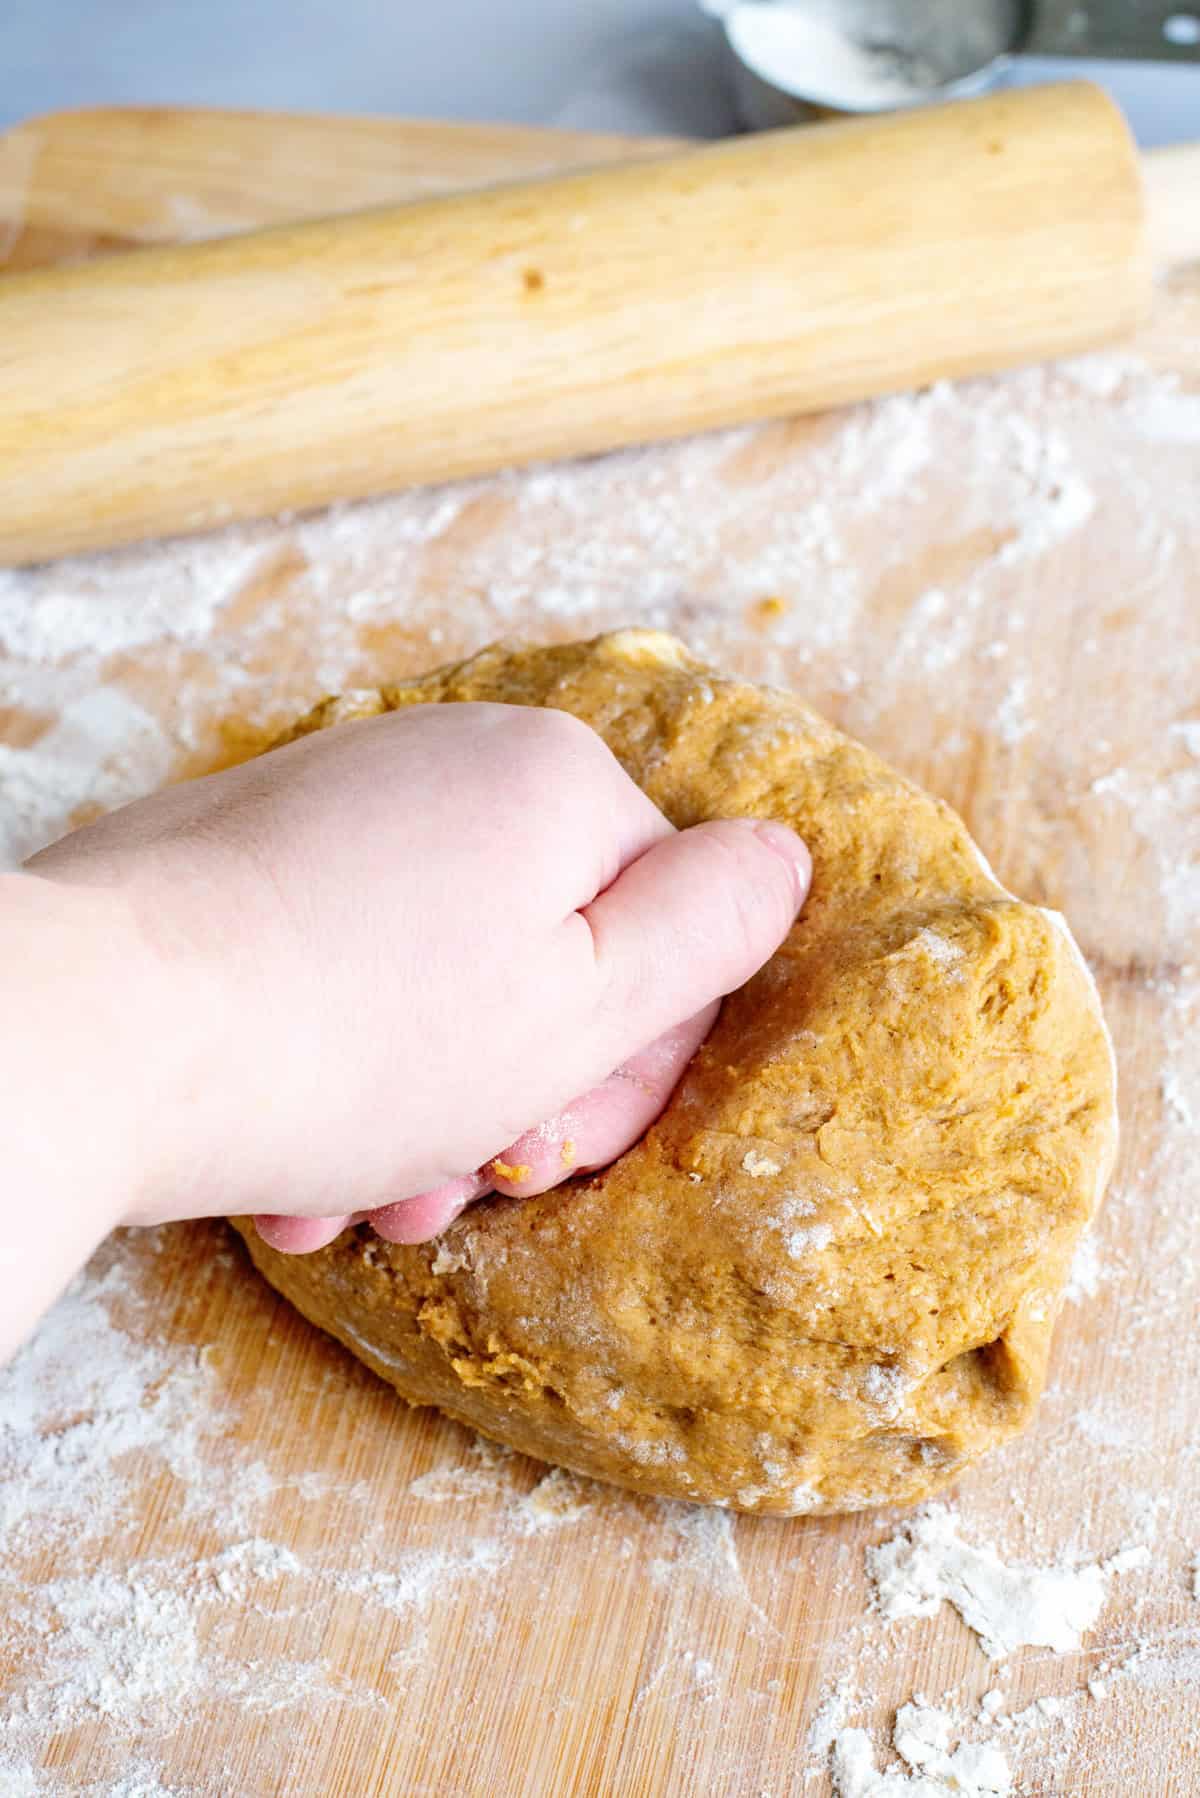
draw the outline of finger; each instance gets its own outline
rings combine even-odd
[[[388,1241],[399,1244],[415,1244],[432,1239],[448,1226],[468,1204],[491,1188],[491,1181],[480,1174],[471,1174],[368,1213],[368,1220],[379,1236]]]
[[[361,1213],[314,1218],[269,1214],[255,1215],[254,1221],[257,1233],[269,1247],[284,1253],[308,1253],[327,1246]]]
[[[701,824],[658,843],[625,869],[609,888],[567,924],[577,927],[581,918],[589,929],[599,987],[596,1027],[615,1064],[715,1000],[745,983],[780,945],[806,896],[812,873],[808,849],[791,830],[778,824],[738,819]]]
[[[569,1177],[608,1165],[639,1139],[661,1113],[692,1055],[714,1023],[718,1007],[715,1003],[630,1058],[607,1079],[556,1116],[524,1134],[484,1169],[496,1190],[511,1196],[528,1196],[548,1190]]]
[[[606,1165],[639,1138],[663,1109],[685,1066],[716,1018],[715,1004],[633,1056],[605,1082],[551,1120],[526,1133],[479,1172],[367,1214],[372,1226],[383,1239],[402,1244],[414,1244],[435,1238],[475,1199],[492,1189],[509,1196],[527,1196],[547,1190],[573,1174]]]
[[[556,1117],[526,1133],[479,1172],[367,1214],[372,1225],[383,1239],[403,1244],[419,1243],[437,1236],[475,1199],[493,1189],[509,1196],[527,1196],[547,1190],[573,1174],[606,1165],[639,1138],[660,1113],[693,1053],[715,1021],[717,1008],[714,1004],[632,1057],[605,1082]]]

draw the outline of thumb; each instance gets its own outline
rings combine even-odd
[[[613,1064],[743,984],[768,960],[786,936],[806,896],[811,878],[811,858],[802,840],[786,826],[747,818],[703,823],[657,843],[624,869],[616,881],[582,911],[591,931],[600,986],[599,1012],[612,1023]]]

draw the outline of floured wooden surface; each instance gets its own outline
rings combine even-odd
[[[1067,912],[1103,988],[1122,1074],[1123,1158],[1060,1325],[1049,1392],[1032,1434],[963,1481],[946,1516],[771,1522],[643,1502],[485,1449],[437,1417],[403,1411],[388,1391],[271,1295],[218,1224],[119,1236],[0,1385],[0,1794],[406,1793],[811,1795],[890,1798],[958,1789],[1039,1793],[1185,1792],[1200,1778],[1200,1603],[1197,1599],[1200,1225],[1193,1200],[1200,1106],[1200,278],[1177,277],[1138,352],[661,448],[0,578],[0,842],[16,858],[84,814],[235,753],[329,689],[399,677],[508,633],[558,640],[633,622],[675,630],[711,661],[788,686],[961,810],[1006,885]],[[968,1575],[991,1594],[969,1629],[954,1608]],[[1031,1645],[989,1662],[978,1643],[1005,1631]],[[1063,1629],[1028,1622],[1040,1597]]]

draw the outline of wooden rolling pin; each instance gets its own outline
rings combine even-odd
[[[1200,255],[1200,189],[1185,151],[1143,172],[1120,113],[1098,89],[1072,84],[861,121],[740,138],[647,161],[0,279],[0,561],[29,561],[551,457],[591,452],[765,416],[787,414],[1092,346],[1132,330],[1147,308],[1154,244]]]

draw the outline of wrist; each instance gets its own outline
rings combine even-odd
[[[140,867],[75,853],[73,837],[37,856],[24,873],[0,877],[0,957],[7,930],[24,937],[33,971],[23,984],[39,1037],[47,1043],[39,1089],[61,1117],[78,1117],[82,1128],[45,1159],[44,1177],[59,1184],[77,1179],[99,1237],[118,1225],[161,1223],[212,1211],[202,1200],[210,1192],[228,1121],[217,1104],[221,1092],[240,1083],[231,1058],[230,999],[210,948],[190,937],[170,882],[158,879],[154,865]]]
[[[11,1351],[99,1242],[123,1217],[139,1178],[140,1095],[131,998],[138,981],[131,922],[117,894],[67,886],[26,873],[0,874],[0,981],[6,1025],[0,1035],[0,1225],[0,1360]]]
[[[139,1182],[140,1084],[136,1037],[144,983],[132,920],[119,893],[62,884],[51,878],[25,872],[0,875],[0,968],[8,1025],[0,1045],[7,1151],[16,1145],[28,1202],[36,1206],[39,1190],[70,1196],[75,1217],[93,1216],[101,1233],[118,1223]]]

